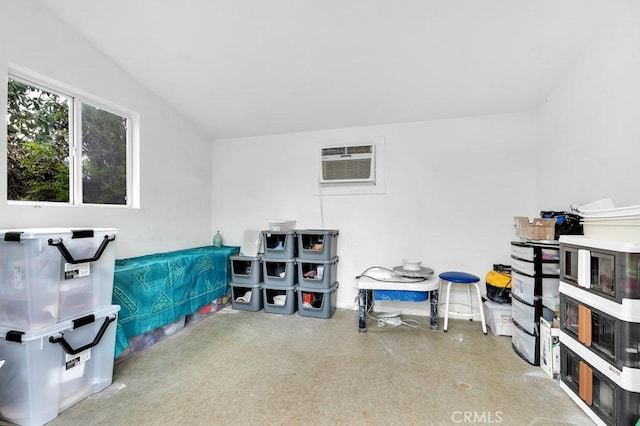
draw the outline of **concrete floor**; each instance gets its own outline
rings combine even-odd
[[[483,335],[478,322],[451,319],[448,333],[428,329],[428,318],[414,317],[424,324],[420,329],[379,327],[370,319],[368,334],[359,334],[357,330],[357,312],[340,310],[329,320],[304,317],[225,309],[194,324],[116,365],[112,385],[61,413],[50,425],[201,425],[220,424],[289,425],[308,424],[331,425],[342,424],[431,425],[472,424],[536,425],[588,425],[593,423],[559,387],[558,382],[547,377],[542,370],[523,361],[511,350],[511,339],[505,336]]]

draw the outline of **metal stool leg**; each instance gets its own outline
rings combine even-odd
[[[477,293],[477,295],[479,306],[481,321],[483,334],[487,335],[487,331],[484,313],[483,305],[480,288],[478,284],[477,283],[473,283]]]
[[[469,320],[472,321],[473,321],[473,316],[474,316],[473,312],[472,303],[471,293],[470,286],[468,285],[466,285],[467,291],[467,297],[469,312]]]
[[[445,310],[444,318],[445,320],[443,329],[445,333],[446,331],[447,333],[448,325],[448,318],[449,310],[450,294],[451,282],[447,282],[447,288],[445,304]]]

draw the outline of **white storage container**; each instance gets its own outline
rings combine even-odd
[[[535,251],[538,247],[528,246],[524,244],[512,243],[511,248],[511,253],[512,257],[518,258],[524,260],[533,261],[535,257]],[[541,257],[541,260],[559,260],[559,252],[558,248],[552,247],[539,247],[539,256]]]
[[[90,395],[102,390],[111,384],[113,372],[117,313],[120,309],[116,304],[106,309],[73,321],[68,320],[47,328],[36,331],[19,332],[6,328],[0,328],[0,356],[5,362],[0,371],[0,418],[21,425],[41,425],[55,419],[60,412]]]
[[[540,309],[534,306],[523,303],[513,297],[512,302],[512,319],[526,331],[531,334],[539,334],[537,323],[539,321],[540,313]]]
[[[114,274],[116,229],[37,228],[17,230],[0,230],[0,326],[22,330],[33,330],[54,325],[59,322],[111,306]]]
[[[518,259],[512,258],[512,269],[516,270],[522,273],[530,275],[535,275],[535,263],[531,261],[526,261]],[[542,275],[559,275],[560,271],[559,263],[540,263]]]
[[[485,320],[494,335],[499,335],[512,336],[512,305],[507,303],[502,304],[500,303],[496,303],[488,300],[484,302],[485,316]]]
[[[512,327],[512,346],[515,352],[530,364],[538,366],[539,364],[539,336],[529,334],[517,326]]]
[[[540,293],[542,297],[557,298],[559,297],[559,278],[538,278],[526,275],[513,270],[512,273],[512,279],[511,294],[532,305],[536,299],[536,285],[541,286]]]

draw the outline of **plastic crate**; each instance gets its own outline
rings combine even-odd
[[[296,312],[297,308],[296,289],[295,285],[287,287],[277,286],[270,286],[263,283],[262,288],[263,294],[264,312],[290,315]],[[282,298],[282,303],[279,302],[278,298]]]
[[[262,275],[263,272],[260,263],[261,257],[237,256],[234,255],[229,257],[231,264],[232,281],[239,284],[257,284],[263,282]]]
[[[310,230],[297,230],[298,250],[298,257],[302,259],[330,260],[337,255],[337,239],[339,232],[338,230]]]
[[[330,288],[323,289],[302,287],[301,285],[297,285],[298,301],[298,314],[301,316],[321,318],[330,318],[336,310],[337,288],[339,287],[339,283],[335,282]]]
[[[116,229],[90,229],[74,230],[67,228],[34,228],[30,229],[0,231],[0,326],[21,330],[34,330],[52,326],[62,321],[111,307],[114,278]]]
[[[114,305],[108,309],[74,320],[68,320],[47,328],[36,331],[17,331],[7,328],[0,328],[0,357],[6,362],[0,369],[0,418],[20,425],[42,425],[54,419],[62,411],[92,394],[101,391],[112,383],[117,317],[120,306]]]
[[[295,259],[282,259],[262,258],[263,274],[263,282],[267,285],[273,285],[289,287],[295,285],[297,282],[297,270],[295,266]]]
[[[254,311],[258,311],[263,310],[262,283],[254,284],[249,285],[231,282],[230,284],[232,293],[231,295],[232,303],[232,308],[237,310]]]
[[[288,259],[296,257],[296,235],[294,231],[273,231],[267,230],[262,232],[262,245],[264,257],[272,259]]]
[[[315,288],[330,288],[337,278],[337,266],[339,259],[337,256],[329,260],[316,260],[318,259],[309,260],[298,258],[296,260],[298,275],[298,284],[306,287]]]

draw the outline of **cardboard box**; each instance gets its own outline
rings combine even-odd
[[[540,316],[540,367],[546,372],[548,376],[554,379],[560,379],[560,353],[559,330],[559,323],[556,319],[551,323]]]
[[[531,222],[528,217],[514,217],[514,223],[516,231],[516,235],[521,238],[532,240],[555,240],[555,230],[556,218],[535,218]]]

